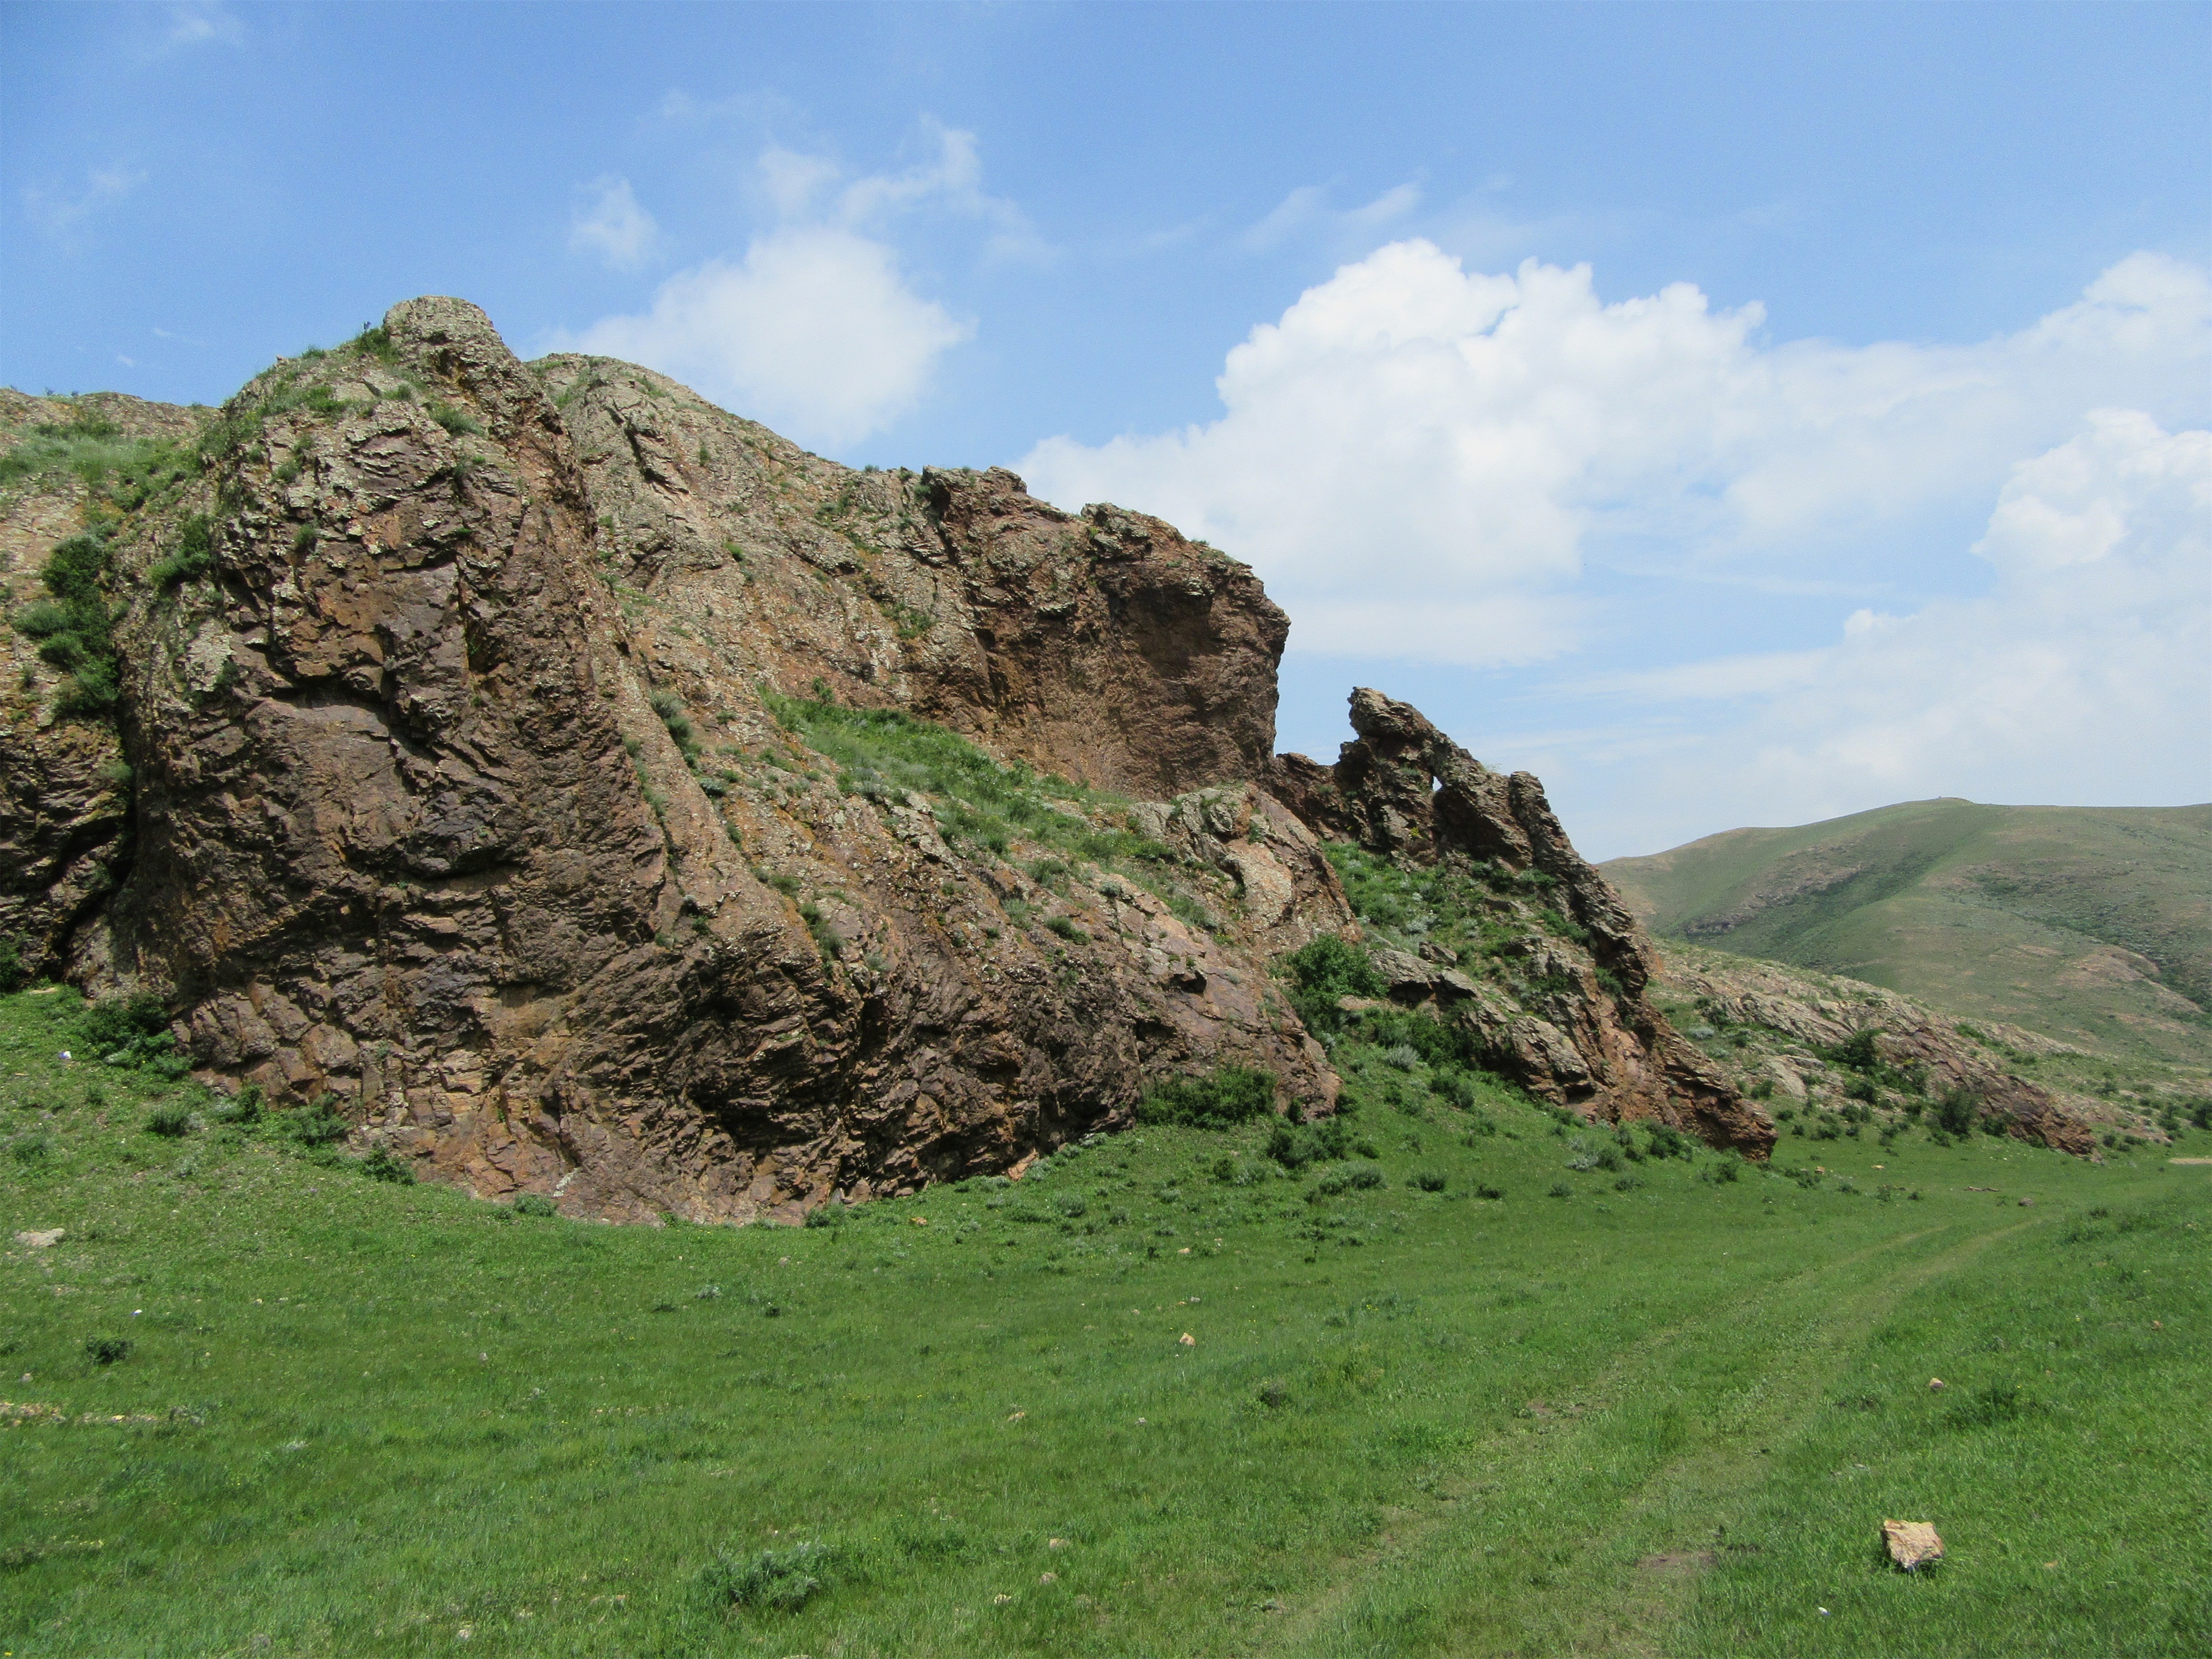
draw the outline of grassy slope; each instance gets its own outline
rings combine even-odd
[[[1796,829],[1735,830],[1650,857],[1611,860],[1603,868],[1655,932],[1865,980],[1965,1013],[1990,1015],[2112,1051],[2200,1065],[2212,1060],[2212,1026],[2173,1000],[2177,995],[2212,1009],[2212,806],[2161,809],[2008,807],[1946,799],[1909,803]],[[2115,976],[2111,966],[2081,961],[2101,946],[2117,946],[2158,963],[2160,982]],[[1857,866],[1857,872],[1838,884],[1781,897],[1776,890]],[[1724,932],[1716,930],[1717,917],[1743,918]]]
[[[1345,1050],[1357,1117],[1388,1184],[1312,1206],[1243,1133],[1147,1129],[1085,1149],[1016,1187],[980,1182],[861,1209],[841,1229],[623,1229],[515,1215],[446,1190],[383,1185],[217,1127],[167,1140],[138,1127],[160,1084],[147,1073],[63,1065],[73,1000],[64,993],[0,999],[0,1231],[65,1225],[62,1244],[0,1261],[0,1395],[66,1415],[0,1430],[0,1646],[18,1656],[447,1653],[532,1655],[2178,1654],[2212,1643],[2202,1384],[2212,1356],[2207,1171],[2132,1154],[2099,1168],[2009,1144],[1823,1144],[1816,1186],[1698,1156],[1571,1173],[1560,1126],[1498,1092],[1469,1112],[1444,1108],[1365,1051]],[[739,1556],[822,1543],[823,1588],[796,1612],[715,1609],[697,1587],[718,1547]],[[1929,1577],[1905,1579],[1874,1555],[1885,1516],[1935,1520],[1951,1558]],[[103,1369],[84,1344],[106,1334],[136,1348]]]

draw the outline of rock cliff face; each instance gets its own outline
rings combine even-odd
[[[2,499],[18,595],[43,551],[89,516],[100,530],[119,694],[109,715],[57,721],[35,672],[14,696],[0,830],[26,850],[7,921],[83,984],[156,992],[207,1076],[332,1103],[372,1139],[481,1194],[549,1190],[576,1212],[743,1220],[1014,1165],[1031,1152],[1124,1120],[1148,1079],[1236,1062],[1273,1073],[1285,1103],[1327,1111],[1338,1082],[1270,968],[1321,935],[1359,938],[1332,842],[1405,863],[1540,872],[1567,914],[1553,938],[1531,909],[1525,951],[1544,955],[1534,1004],[1501,979],[1401,979],[1403,999],[1479,1028],[1496,1064],[1551,1099],[1607,1117],[1655,1116],[1756,1153],[1764,1124],[1643,1000],[1650,958],[1632,920],[1561,834],[1534,778],[1490,775],[1405,706],[1358,693],[1353,743],[1334,770],[1270,754],[1284,618],[1246,568],[1156,520],[1102,506],[1073,517],[1034,500],[1005,471],[854,472],[814,457],[641,368],[581,357],[518,363],[474,307],[422,299],[341,350],[278,364],[206,423],[194,466],[101,502],[27,487]]]
[[[1478,1032],[1491,1064],[1541,1097],[1609,1121],[1653,1119],[1762,1158],[1772,1145],[1774,1128],[1697,1050],[1674,1033],[1645,994],[1656,968],[1648,939],[1613,889],[1571,846],[1534,775],[1492,773],[1410,706],[1364,688],[1352,694],[1351,720],[1357,736],[1328,769],[1299,755],[1283,757],[1275,775],[1284,797],[1304,820],[1399,864],[1534,874],[1565,927],[1536,927],[1540,907],[1497,896],[1490,908],[1527,928],[1503,942],[1502,954],[1519,963],[1518,988],[1475,981],[1401,952],[1381,960],[1396,1000],[1425,1005]]]
[[[11,628],[0,634],[0,941],[12,946],[22,972],[58,970],[71,933],[96,912],[127,861],[130,794],[119,736],[108,720],[61,718],[57,708],[73,675],[63,641]],[[0,388],[0,466],[15,461],[0,477],[0,599],[14,611],[55,603],[40,574],[55,546],[83,531],[89,511],[106,507],[103,489],[115,472],[192,438],[201,422],[196,413],[109,393],[74,399],[30,397]]]

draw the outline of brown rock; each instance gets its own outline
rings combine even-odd
[[[1931,1523],[1885,1520],[1881,1529],[1890,1556],[1900,1569],[1910,1571],[1943,1557],[1944,1546]]]
[[[367,1133],[482,1194],[556,1189],[572,1214],[796,1219],[807,1206],[1007,1165],[1123,1115],[1149,1077],[1235,1060],[1273,1072],[1288,1096],[1325,1109],[1336,1081],[1267,975],[1264,949],[1309,935],[1301,894],[1328,897],[1334,881],[1305,828],[1255,791],[1234,789],[1181,831],[1189,865],[1159,865],[1218,926],[1195,929],[1156,894],[1079,860],[1047,884],[1021,866],[1046,848],[950,844],[925,796],[840,793],[836,765],[780,725],[758,683],[927,709],[1037,765],[1102,781],[1180,787],[1258,770],[1265,758],[1282,620],[1245,569],[1129,514],[1055,515],[1004,476],[898,481],[911,550],[872,556],[837,508],[837,491],[892,488],[800,454],[650,377],[578,390],[516,363],[474,307],[424,299],[388,314],[389,357],[351,350],[270,371],[226,410],[220,464],[198,501],[218,511],[219,578],[160,593],[137,587],[118,633],[127,666],[124,728],[138,775],[137,860],[79,973],[164,990],[208,1070],[295,1098],[328,1092]],[[127,575],[159,555],[173,520],[144,520],[120,546]],[[939,624],[902,641],[893,623],[926,592],[943,605]],[[1131,820],[1061,794],[1100,836]],[[693,470],[702,447],[727,469]]]
[[[1375,959],[1399,1002],[1432,1002],[1477,1031],[1492,1063],[1540,1097],[1603,1121],[1656,1120],[1759,1158],[1772,1146],[1774,1127],[1704,1056],[1674,1031],[1644,993],[1657,965],[1650,942],[1619,895],[1571,847],[1533,775],[1491,773],[1412,707],[1364,688],[1351,696],[1351,721],[1358,736],[1328,769],[1299,755],[1280,757],[1270,781],[1286,804],[1316,829],[1402,862],[1526,874],[1579,937],[1563,938],[1537,916],[1543,905],[1499,902],[1532,927],[1513,952],[1525,994],[1442,977],[1435,967],[1405,952],[1378,952]]]
[[[1003,471],[855,472],[809,454],[645,369],[576,356],[519,364],[475,307],[428,298],[394,307],[377,338],[270,370],[214,417],[144,406],[124,412],[154,434],[207,432],[206,458],[123,520],[112,544],[123,696],[112,721],[53,723],[54,679],[11,635],[21,681],[0,772],[0,916],[88,989],[138,987],[167,995],[204,1074],[297,1100],[327,1095],[369,1139],[483,1195],[548,1191],[568,1214],[793,1221],[816,1203],[912,1192],[932,1180],[1027,1167],[1041,1151],[1125,1117],[1149,1079],[1237,1061],[1273,1073],[1286,1100],[1327,1110],[1338,1082],[1272,977],[1269,959],[1322,935],[1359,936],[1323,842],[1347,837],[1402,862],[1493,867],[1534,884],[1495,903],[1522,928],[1509,984],[1411,950],[1383,958],[1393,1001],[1462,1023],[1534,1093],[1599,1118],[1652,1117],[1760,1155],[1772,1131],[1649,1002],[1650,949],[1619,899],[1569,844],[1533,776],[1492,775],[1408,707],[1363,690],[1337,765],[1270,756],[1284,619],[1248,568],[1157,520],[1104,506],[1060,514]],[[967,805],[927,764],[857,760],[858,711],[939,722],[980,747],[939,758],[984,793]],[[60,486],[0,501],[19,580],[88,507]],[[211,571],[150,581],[193,513],[212,523]],[[0,416],[27,431],[45,406],[20,398]]]

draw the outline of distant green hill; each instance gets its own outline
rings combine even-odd
[[[2212,805],[2143,809],[2000,806],[1945,799],[1906,803],[1800,828],[1729,830],[1656,855],[1611,860],[1601,867],[1656,933],[1861,979],[1968,1014],[1983,1013],[2106,1049],[2198,1065],[2212,1058]]]

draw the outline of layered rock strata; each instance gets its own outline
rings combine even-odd
[[[474,307],[422,299],[342,350],[279,364],[228,404],[199,442],[204,468],[121,520],[112,543],[121,695],[112,725],[77,723],[8,759],[72,823],[96,815],[65,796],[64,740],[131,765],[130,863],[117,890],[75,897],[52,858],[14,889],[82,985],[157,992],[208,1076],[332,1103],[371,1139],[482,1194],[548,1190],[574,1212],[744,1220],[1014,1165],[1032,1152],[1123,1120],[1148,1079],[1235,1061],[1273,1073],[1284,1102],[1328,1110],[1337,1080],[1271,973],[1271,960],[1325,933],[1360,934],[1325,844],[1342,836],[1410,864],[1442,859],[1546,872],[1572,919],[1540,1006],[1435,976],[1404,996],[1479,1029],[1495,1062],[1547,1097],[1607,1118],[1651,1116],[1757,1152],[1760,1123],[1643,999],[1649,956],[1625,909],[1566,842],[1534,778],[1490,775],[1405,706],[1358,693],[1353,743],[1334,769],[1270,755],[1284,618],[1247,568],[1156,520],[1103,506],[1061,514],[1002,471],[854,472],[808,454],[645,369],[577,356],[520,364]]]

